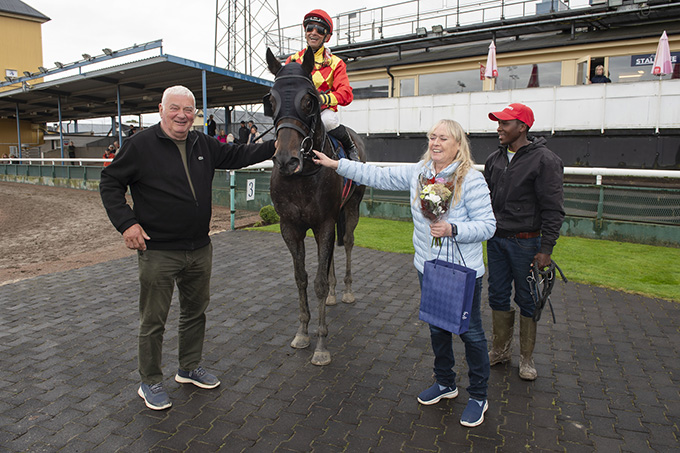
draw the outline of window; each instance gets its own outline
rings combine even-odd
[[[413,78],[400,79],[399,85],[400,89],[399,94],[400,97],[410,96],[414,96],[415,92],[415,79]]]
[[[639,55],[612,57],[609,58],[609,78],[614,82],[625,83],[643,81],[658,80],[659,76],[651,74],[654,57],[653,53],[650,55]],[[680,63],[676,62],[673,66],[673,75],[664,76],[664,79],[676,78],[680,78]],[[676,53],[672,52],[672,58]],[[675,62],[679,58],[675,56]]]
[[[552,62],[550,63],[543,63],[526,65],[498,67],[499,75],[496,82],[496,89],[509,89],[539,87],[561,86],[561,62]]]
[[[428,95],[478,91],[482,91],[483,87],[483,83],[480,79],[480,73],[478,69],[473,70],[419,75],[419,95]]]
[[[389,97],[389,79],[374,79],[376,80],[358,81],[350,81],[353,91],[354,99],[383,98]]]

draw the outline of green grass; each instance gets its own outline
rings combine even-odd
[[[640,294],[651,297],[680,301],[680,249],[575,237],[560,237],[554,252],[553,257],[570,281],[609,288],[621,291]],[[355,235],[355,245],[381,251],[414,254],[412,242],[413,224],[408,222],[386,220],[361,217]],[[279,224],[255,229],[279,232]]]

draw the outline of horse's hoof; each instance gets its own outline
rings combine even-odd
[[[335,295],[331,295],[329,294],[326,300],[325,305],[328,306],[333,306],[337,304],[337,300]]]
[[[302,349],[307,348],[310,344],[310,337],[306,335],[301,335],[297,334],[291,343],[291,347],[297,349]]]
[[[329,351],[315,351],[313,356],[311,360],[311,364],[319,366],[323,366],[327,365],[331,363],[331,355]]]
[[[356,300],[352,293],[344,293],[342,298],[342,302],[347,304],[351,304],[355,303]]]

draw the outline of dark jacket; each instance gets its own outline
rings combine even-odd
[[[239,127],[238,136],[239,143],[245,144],[248,140],[250,133],[250,129],[244,126]]]
[[[502,146],[488,157],[485,164],[484,174],[491,193],[491,201],[497,224],[496,236],[506,237],[515,233],[541,231],[541,253],[551,254],[564,219],[563,172],[563,164],[560,158],[546,147],[546,140],[541,137],[530,139],[531,143],[517,151],[510,163],[507,156],[507,146]]]
[[[237,169],[271,158],[275,150],[273,141],[255,145],[244,145],[224,144],[200,132],[190,131],[186,140],[187,162],[196,196],[192,193],[178,148],[162,131],[159,123],[126,140],[113,162],[101,172],[100,193],[109,218],[120,233],[138,222],[151,239],[146,241],[148,249],[179,250],[194,250],[207,245],[210,241],[208,234],[211,215],[212,182],[215,169]],[[135,208],[130,208],[124,196],[129,185]]]

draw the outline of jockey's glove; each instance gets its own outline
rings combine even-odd
[[[320,92],[320,96],[321,102],[323,105],[330,106],[331,104],[332,99],[330,95],[331,94],[321,93]]]

